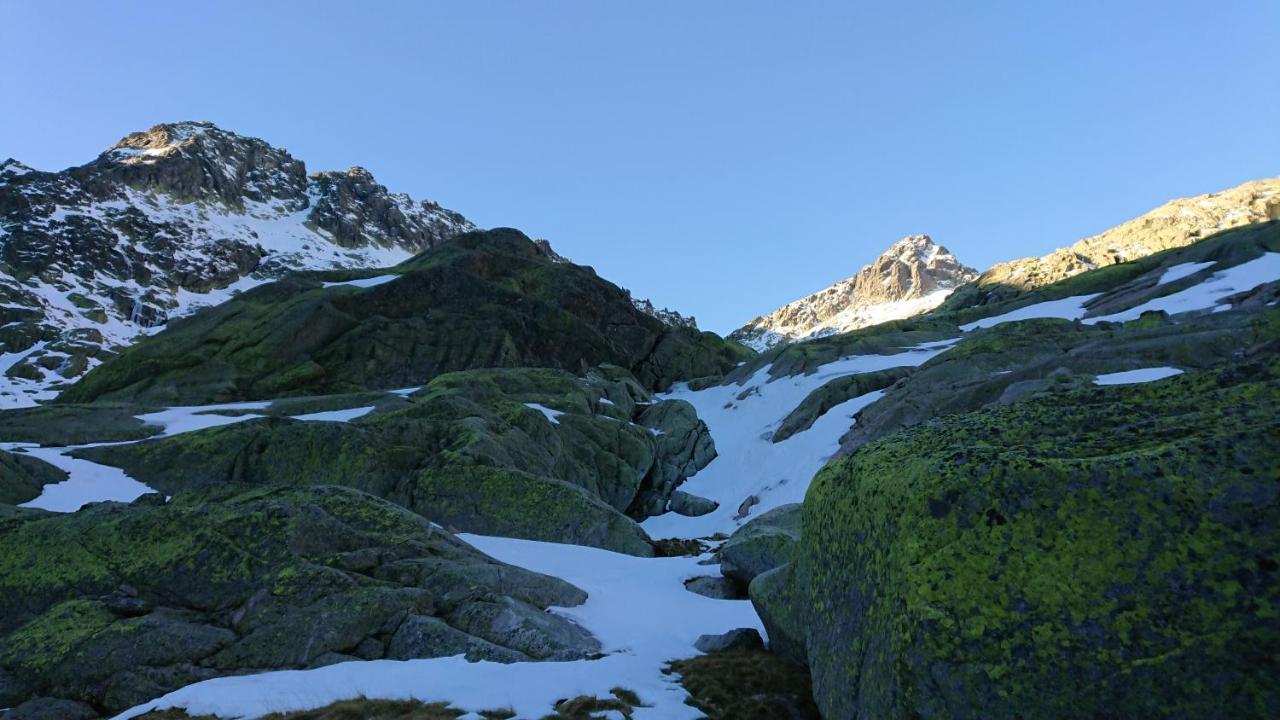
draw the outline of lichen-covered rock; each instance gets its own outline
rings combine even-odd
[[[1056,396],[1092,383],[1094,375],[1136,368],[1170,366],[1185,369],[1208,368],[1234,356],[1249,340],[1256,311],[1183,318],[1175,323],[1154,316],[1125,323],[1084,324],[1060,319],[1029,320],[972,331],[957,346],[911,372],[880,399],[860,411],[852,428],[841,440],[843,455],[897,430],[949,414],[969,412],[1043,395]]]
[[[501,661],[580,658],[599,651],[599,643],[572,622],[543,609],[582,603],[586,593],[562,581],[496,562],[409,511],[354,489],[324,486],[303,488],[270,487],[181,494],[165,505],[101,503],[76,512],[0,525],[0,696],[11,702],[39,696],[86,702],[109,714],[205,678],[256,670],[310,667],[344,658],[382,656],[389,647],[396,658],[429,657],[479,649],[475,657]],[[433,635],[421,632],[424,617],[450,629]]]
[[[804,503],[804,534],[794,563],[756,578],[750,590],[774,642],[802,654],[813,675],[816,700],[826,718],[1276,717],[1280,709],[1280,482],[1280,364],[1271,341],[1250,358],[1155,383],[1087,389],[934,420],[873,442],[818,474]]]
[[[800,503],[780,506],[763,514],[742,526],[719,549],[722,574],[745,587],[749,585],[755,577],[791,561],[801,537],[801,521],[802,511]]]

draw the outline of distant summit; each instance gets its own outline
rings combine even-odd
[[[729,336],[760,351],[781,343],[844,332],[925,312],[941,304],[952,291],[977,277],[977,271],[960,263],[946,248],[936,243],[928,235],[910,235],[896,242],[874,261],[853,276],[755,319]]]

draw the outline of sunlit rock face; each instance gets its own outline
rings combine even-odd
[[[733,333],[731,337],[759,350],[800,339],[829,335],[919,314],[937,306],[957,287],[977,277],[977,271],[962,264],[944,247],[936,243],[928,235],[914,235],[903,238],[855,275],[757,318]]]

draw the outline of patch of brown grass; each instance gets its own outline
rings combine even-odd
[[[805,670],[790,664],[763,650],[735,650],[709,654],[672,662],[666,671],[680,674],[680,683],[691,695],[687,703],[700,710],[711,720],[821,720],[811,693],[811,678]]]

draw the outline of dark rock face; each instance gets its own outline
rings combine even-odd
[[[185,494],[164,505],[103,503],[76,513],[0,522],[0,699],[14,703],[33,696],[80,702],[108,715],[201,679],[246,671],[317,666],[346,658],[431,657],[466,652],[471,657],[502,661],[580,658],[599,650],[599,644],[579,627],[543,608],[581,604],[586,594],[562,581],[498,563],[406,510],[355,490],[334,487],[274,488]],[[53,707],[43,699],[35,709]]]
[[[664,513],[670,504],[673,511],[679,506],[689,513],[705,514],[714,510],[714,502],[709,509],[705,509],[706,500],[682,493],[677,500],[676,489],[686,478],[711,462],[717,454],[707,426],[698,417],[693,407],[685,401],[669,400],[652,404],[641,412],[635,422],[650,429],[655,436],[656,453],[659,459],[650,469],[642,483],[642,487],[632,504],[630,512],[635,517],[642,518]]]
[[[163,125],[127,136],[92,162],[57,173],[35,171],[11,160],[0,167],[0,303],[8,306],[0,310],[0,352],[32,351],[8,374],[19,381],[7,392],[23,394],[28,401],[53,384],[79,376],[91,363],[131,343],[144,330],[191,311],[194,304],[215,304],[234,293],[228,286],[260,283],[298,269],[385,266],[475,227],[463,217],[430,202],[414,202],[404,195],[390,193],[362,169],[308,176],[303,162],[263,141],[226,132],[208,123],[187,122]]]
[[[1278,673],[1280,577],[1272,560],[1280,554],[1280,500],[1273,468],[1280,467],[1280,361],[1277,357],[1276,310],[1254,324],[1257,334],[1244,357],[1212,369],[1149,384],[1081,389],[930,421],[868,444],[818,474],[804,504],[804,533],[793,563],[756,577],[750,589],[776,651],[809,665],[821,714],[829,718],[1271,717],[1280,712]]]
[[[709,434],[688,403],[677,401],[651,403],[651,396],[623,368],[604,366],[578,378],[559,370],[491,369],[444,374],[412,395],[404,408],[378,412],[351,423],[312,423],[279,418],[258,420],[135,444],[92,448],[79,452],[96,461],[125,468],[129,475],[168,493],[231,484],[347,484],[399,503],[446,526],[479,533],[591,545],[631,554],[652,555],[649,539],[632,518],[644,519],[636,508],[652,508],[654,514],[664,512],[671,492],[715,455]],[[172,467],[186,468],[178,477]]]
[[[663,389],[678,378],[720,374],[734,366],[742,353],[713,334],[671,328],[633,308],[625,292],[584,267],[550,261],[518,230],[501,229],[464,234],[394,269],[395,279],[368,288],[345,285],[325,287],[319,278],[297,275],[246,293],[152,336],[95,370],[61,396],[62,400],[128,399],[181,404],[313,394],[328,394],[419,385],[441,373],[479,367],[554,367],[578,373],[603,362],[627,368],[646,388]]]
[[[364,168],[354,167],[345,172],[321,172],[312,176],[314,191],[318,198],[308,216],[308,221],[331,235],[336,243],[344,247],[360,247],[367,243],[370,236],[392,239],[394,244],[420,251],[434,246],[458,233],[459,228],[470,228],[471,224],[461,215],[429,201],[414,203],[407,195],[389,193],[385,187],[375,182],[373,176]]]

